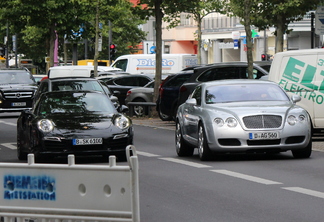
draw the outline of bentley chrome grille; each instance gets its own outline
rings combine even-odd
[[[243,121],[246,127],[250,129],[255,129],[274,128],[278,128],[281,126],[282,122],[282,117],[277,115],[255,115],[253,116],[249,116],[243,117]]]

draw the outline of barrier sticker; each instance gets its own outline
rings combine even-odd
[[[34,176],[28,175],[4,175],[4,181],[3,185],[4,191],[4,199],[13,200],[13,199],[28,200],[39,200],[54,201],[56,200],[55,183],[55,178],[45,175]]]

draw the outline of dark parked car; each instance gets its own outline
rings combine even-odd
[[[106,156],[113,154],[120,158],[124,159],[126,154],[125,151],[126,146],[133,143],[133,131],[130,119],[122,114],[118,112],[108,97],[103,93],[92,91],[54,91],[41,94],[39,99],[32,110],[22,112],[17,121],[17,155],[20,160],[25,160],[28,153],[33,153],[38,160],[42,159],[69,155],[67,154],[82,155],[101,155]]]
[[[103,82],[98,81],[97,79],[85,77],[65,77],[63,78],[50,78],[42,80],[39,84],[39,87],[36,93],[34,102],[39,98],[42,93],[50,91],[68,91],[87,90],[91,90],[101,92],[107,95],[111,100],[114,104],[117,109],[119,107],[119,103],[117,97],[113,96],[113,95],[108,86]]]
[[[194,70],[194,74],[180,87],[179,94],[178,106],[182,104],[186,101],[188,97],[193,91],[195,87],[201,83],[215,80],[232,79],[248,79],[248,73],[247,69],[248,65],[247,62],[225,62],[223,63],[219,63],[211,64],[195,68]],[[264,70],[269,68],[269,62],[259,62],[258,64],[256,63],[253,64],[253,79],[259,79],[263,76],[268,75],[268,71]],[[264,65],[265,69],[261,67]]]
[[[129,75],[117,75],[113,76],[113,75],[97,77],[98,80],[101,80],[105,82],[114,94],[114,95],[118,97],[119,102],[121,105],[125,105],[125,103],[126,95],[129,89],[138,87],[142,87],[144,86],[153,80],[153,79],[145,75],[138,75],[133,74]]]
[[[37,89],[37,84],[35,80],[30,72],[24,69],[1,69],[0,72],[0,112],[19,112],[26,109],[31,109],[32,105],[33,98]]]
[[[182,84],[190,78],[193,73],[193,70],[189,70],[187,71],[183,71],[179,73],[169,75],[161,84],[159,88],[159,96],[157,100],[157,106],[156,106],[158,114],[161,120],[165,121],[169,121],[174,119],[176,114],[178,101],[179,91],[180,88]]]

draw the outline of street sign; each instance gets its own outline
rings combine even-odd
[[[316,11],[315,16],[315,33],[319,35],[324,35],[324,6],[319,6]]]

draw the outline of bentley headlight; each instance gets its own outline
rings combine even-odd
[[[294,115],[290,115],[290,117],[289,115],[287,120],[288,124],[293,125],[295,125],[297,123],[297,119]]]
[[[300,115],[299,116],[299,121],[303,122],[306,121],[306,116],[302,114]]]
[[[125,129],[129,127],[131,123],[129,119],[122,115],[119,116],[114,119],[114,125],[121,129]]]
[[[236,119],[232,117],[230,117],[226,119],[227,126],[230,127],[236,127],[237,125],[238,124]]]
[[[47,133],[47,132],[51,132],[54,128],[54,125],[52,121],[47,119],[41,119],[43,120],[39,120],[37,124],[39,129],[40,130]]]
[[[224,124],[224,122],[222,118],[215,118],[214,121],[217,125],[217,126],[222,127]]]

